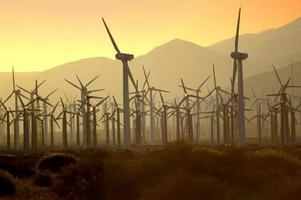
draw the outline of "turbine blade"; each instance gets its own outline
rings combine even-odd
[[[258,100],[257,96],[256,96],[254,91],[252,87],[251,90],[253,94],[253,96],[254,96],[256,100]]]
[[[215,67],[213,63],[213,70],[214,84],[215,89],[217,87],[216,80]]]
[[[236,29],[235,44],[235,52],[238,52],[239,38],[240,24],[241,9],[240,7],[239,11],[237,25]]]
[[[53,108],[53,111],[52,109],[51,114],[53,114],[57,108],[59,104],[59,101],[58,101]]]
[[[164,99],[161,92],[159,92],[161,100],[163,107],[165,104]]]
[[[143,65],[143,70],[145,79],[148,86],[148,90],[150,87],[150,85],[148,79],[150,75],[150,71],[147,75],[144,67]]]
[[[83,89],[84,89],[84,85],[83,84],[77,74],[76,77],[80,84],[82,88]]]
[[[47,99],[59,89],[55,89],[55,90],[48,94],[45,98],[46,99]]]
[[[120,51],[111,33],[103,17],[102,20],[106,29],[107,32],[114,47],[114,49],[118,52],[116,53],[120,53]]]
[[[98,78],[99,78],[99,75],[98,75],[95,77],[84,86],[87,87],[92,83]]]
[[[134,79],[131,72],[127,62],[126,63],[125,61],[124,66],[128,73],[128,77],[129,76],[132,83],[137,93],[139,93],[139,92]]]
[[[29,94],[31,94],[31,92],[25,89],[18,85],[16,85],[17,87],[18,88],[25,92]]]
[[[118,107],[118,104],[114,96],[113,95],[113,99],[116,107]]]
[[[273,64],[273,69],[279,82],[281,86],[282,88],[283,86],[283,84],[277,71],[276,70],[274,65]]]
[[[236,78],[237,68],[237,61],[238,60],[234,59],[233,68],[233,73],[232,77],[231,81],[232,79],[231,84],[231,93],[234,94],[234,90]]]
[[[107,100],[109,96],[107,96],[107,97],[103,99],[98,103],[97,103],[95,107],[96,107],[100,106],[103,102]]]
[[[15,78],[14,67],[12,67],[12,71],[13,85],[13,91],[15,91]]]
[[[148,73],[145,80],[143,85],[142,90],[144,90],[146,85],[148,85],[148,89],[149,87],[148,79],[150,75],[150,72],[148,72]]]
[[[18,92],[17,95],[17,96],[19,100],[20,101],[23,108],[25,108],[25,105],[22,99],[19,94]]]
[[[210,79],[211,75],[209,75],[200,85],[197,89],[198,90],[200,90],[203,85]]]
[[[182,78],[181,77],[181,82],[184,93],[187,94],[187,91]]]
[[[70,81],[66,79],[64,79],[66,82],[78,89],[80,90],[82,89]]]
[[[11,98],[14,93],[13,91],[6,99],[3,103],[4,104]]]
[[[63,102],[63,100],[60,96],[60,101],[63,108],[63,110],[65,110],[65,106]]]

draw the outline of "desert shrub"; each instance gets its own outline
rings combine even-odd
[[[142,196],[142,199],[172,199],[176,200],[195,199],[205,199],[209,200],[218,199],[229,199],[231,195],[231,190],[227,185],[223,183],[219,180],[214,177],[205,175],[200,176],[192,174],[183,169],[179,169],[171,173],[165,177],[160,180],[157,184],[144,188]]]
[[[15,181],[12,175],[5,171],[0,170],[0,197],[13,195],[16,194],[16,186]]]
[[[33,178],[34,184],[40,187],[49,187],[53,185],[54,179],[54,175],[47,171],[42,171],[35,174],[35,176]]]
[[[264,149],[260,151],[255,151],[254,155],[259,159],[260,163],[257,164],[266,169],[275,169],[284,170],[287,174],[291,175],[295,175],[300,169],[301,165],[301,161],[292,155],[285,152],[278,150]]]
[[[56,173],[60,171],[65,167],[72,164],[76,164],[77,162],[76,158],[73,156],[69,154],[59,153],[53,153],[43,157],[38,161],[37,165],[37,169],[39,170],[46,171],[44,170]]]
[[[38,156],[34,154],[26,155],[28,154],[11,155],[9,154],[1,154],[0,157],[0,169],[3,170],[7,171],[12,175],[16,177],[27,177],[32,176],[35,172],[35,165],[38,159]]]
[[[12,174],[16,174],[18,165],[18,161],[17,156],[8,154],[1,154],[0,157],[0,170],[1,170],[7,171]]]
[[[293,155],[298,159],[301,161],[301,148],[296,148],[298,149],[293,150],[292,155]]]
[[[55,193],[66,199],[129,199],[133,200],[140,199],[259,199],[284,199],[288,197],[294,198],[300,196],[301,176],[300,161],[285,150],[272,147],[266,148],[254,146],[246,147],[219,147],[213,148],[196,146],[185,144],[173,144],[163,148],[116,151],[89,151],[77,154],[80,158],[77,164],[65,168],[59,173],[54,185]]]
[[[99,152],[85,152],[84,157],[82,157],[76,165],[72,165],[64,168],[57,176],[54,186],[54,190],[58,196],[65,198],[63,199],[71,200],[102,199],[104,196],[104,191],[106,191],[106,186],[104,183],[105,178],[104,167],[104,158],[106,154],[105,152]]]

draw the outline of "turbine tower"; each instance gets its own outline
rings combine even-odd
[[[128,61],[130,61],[134,59],[134,55],[130,54],[121,53],[121,52],[118,47],[103,17],[102,19],[104,25],[112,43],[115,50],[116,50],[117,54],[115,55],[116,59],[120,60],[122,62],[123,66],[123,97],[124,115],[123,119],[124,121],[124,141],[125,147],[129,147],[131,144],[130,123],[130,115],[129,98],[129,94],[128,77],[130,77],[132,83],[135,88],[136,92],[138,92],[138,90],[135,84],[135,81],[132,75],[128,65]]]
[[[231,56],[234,60],[233,68],[232,87],[232,94],[234,94],[234,90],[236,75],[237,72],[238,74],[238,123],[239,141],[239,145],[244,145],[245,143],[245,115],[244,110],[245,112],[244,106],[245,108],[244,101],[244,96],[243,75],[243,68],[242,61],[248,58],[248,54],[246,53],[242,53],[238,51],[239,36],[240,24],[241,9],[240,7],[238,17],[236,33],[235,42],[235,51],[231,53]]]

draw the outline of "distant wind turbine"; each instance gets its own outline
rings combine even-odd
[[[234,94],[234,90],[236,75],[237,72],[238,74],[238,123],[239,141],[239,145],[244,145],[245,143],[245,111],[244,107],[245,107],[244,100],[244,96],[243,75],[243,68],[242,61],[248,58],[248,54],[246,53],[242,53],[238,51],[239,37],[240,23],[241,9],[240,7],[238,17],[236,33],[235,42],[235,51],[231,53],[231,56],[234,60],[233,68],[232,87],[232,94]]]
[[[131,145],[130,123],[130,115],[129,98],[129,94],[128,77],[130,77],[130,79],[137,92],[138,92],[138,90],[135,84],[135,81],[130,70],[128,65],[128,61],[130,61],[134,59],[134,55],[130,54],[121,53],[103,17],[102,19],[104,25],[112,43],[114,48],[115,49],[117,53],[115,57],[122,62],[123,66],[123,96],[124,116],[124,143],[127,147]]]

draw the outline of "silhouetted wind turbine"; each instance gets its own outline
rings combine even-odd
[[[239,141],[239,145],[244,145],[245,143],[245,115],[244,110],[245,112],[244,106],[245,108],[244,101],[244,96],[243,75],[243,68],[242,61],[248,58],[248,54],[246,53],[242,53],[238,51],[239,37],[240,23],[241,9],[240,7],[239,11],[235,41],[235,51],[231,53],[231,56],[234,60],[233,70],[232,85],[232,93],[234,93],[234,88],[236,76],[237,71],[238,73],[238,123]]]
[[[123,117],[124,123],[124,140],[125,146],[130,146],[131,142],[130,123],[130,115],[129,98],[129,94],[128,77],[130,77],[132,83],[135,88],[135,89],[138,93],[138,90],[135,85],[135,81],[130,70],[128,65],[128,61],[130,61],[134,59],[134,55],[130,54],[121,53],[103,17],[102,20],[109,36],[114,48],[115,49],[117,53],[115,57],[122,62],[123,66],[123,94],[124,114],[124,119]]]

